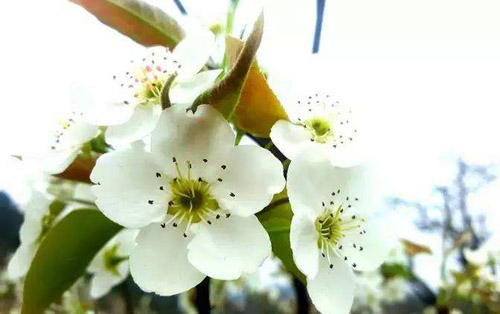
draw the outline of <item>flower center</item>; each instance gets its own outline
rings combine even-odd
[[[118,251],[119,246],[120,245],[116,244],[104,252],[103,258],[104,264],[105,269],[116,275],[120,275],[118,274],[118,270],[117,268],[120,263],[127,259],[127,257],[123,256],[119,256]]]
[[[344,209],[342,205],[341,205],[333,209],[326,207],[324,209],[323,214],[318,217],[315,222],[316,230],[318,234],[318,247],[320,248],[322,256],[327,258],[331,268],[333,267],[331,261],[331,254],[336,254],[340,256],[344,256],[344,261],[348,258],[339,251],[342,250],[342,245],[338,243],[348,235],[357,232],[363,234],[362,226],[366,220],[351,214],[350,218],[343,215]]]
[[[304,125],[311,133],[313,141],[321,143],[327,143],[328,139],[333,138],[334,134],[331,125],[330,121],[322,117],[313,117],[305,122]]]
[[[187,221],[187,226],[183,236],[187,237],[190,226],[194,223],[204,222],[208,224],[212,224],[211,219],[214,217],[219,220],[220,214],[216,212],[220,209],[217,202],[210,193],[210,184],[200,177],[196,179],[192,178],[191,172],[192,164],[188,161],[186,162],[187,168],[187,176],[183,175],[178,162],[174,159],[175,166],[177,173],[177,177],[171,179],[169,183],[172,194],[171,202],[169,202],[167,212],[174,216],[170,220],[161,226],[163,227],[173,221],[177,221],[172,225],[175,227],[183,221]]]
[[[142,84],[140,86],[137,94],[137,98],[141,101],[141,104],[150,103],[157,103],[160,101],[161,93],[164,84],[165,84],[166,80],[161,80],[155,75],[151,80],[147,76],[142,80]]]

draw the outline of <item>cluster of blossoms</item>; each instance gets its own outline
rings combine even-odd
[[[191,104],[200,93],[213,85],[222,70],[204,70],[215,39],[210,32],[186,37],[172,52],[162,47],[148,48],[142,56],[129,62],[127,66],[109,79],[115,86],[114,100],[77,108],[60,123],[47,142],[44,153],[37,156],[23,156],[26,160],[40,159],[45,172],[52,175],[61,174],[81,153],[93,157],[88,151],[89,143],[103,137],[108,146],[105,153],[100,153],[90,175],[96,206],[107,218],[124,227],[95,257],[87,271],[93,275],[90,293],[95,298],[101,297],[130,274],[143,290],[165,296],[178,294],[197,286],[206,276],[222,280],[232,280],[256,271],[271,254],[270,237],[256,215],[270,204],[274,195],[286,189],[293,215],[290,228],[290,241],[295,264],[307,277],[307,287],[313,303],[323,313],[348,313],[353,301],[356,271],[371,271],[381,264],[387,251],[380,226],[370,219],[374,204],[373,179],[369,165],[361,164],[358,131],[350,110],[327,94],[314,92],[288,106],[289,120],[277,121],[270,133],[271,141],[291,163],[285,172],[283,163],[268,150],[257,145],[239,145],[232,125],[212,106],[204,103],[191,110]],[[36,205],[27,210],[21,234],[22,244],[12,260],[9,270],[12,276],[23,276],[45,233],[62,217],[63,206],[50,199],[36,200]]]

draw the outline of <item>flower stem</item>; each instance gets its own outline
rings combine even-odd
[[[278,199],[271,203],[258,213],[260,214],[264,214],[263,213],[273,209],[274,208],[280,205],[285,204],[289,202],[289,198],[287,197],[283,197],[285,198]]]
[[[270,150],[274,145],[272,141],[269,141],[265,146],[264,148],[268,150]]]
[[[201,283],[196,286],[196,294],[195,303],[199,314],[207,314],[211,312],[210,297],[210,278],[206,277]]]
[[[304,285],[300,280],[294,277],[293,280],[294,288],[296,293],[297,307],[297,314],[307,314],[309,313],[310,305],[308,297],[305,286]]]
[[[177,76],[177,74],[173,74],[171,75],[170,75],[163,87],[162,87],[160,99],[162,107],[162,109],[166,109],[170,107],[171,106],[171,102],[169,96],[169,91],[172,85],[172,84]]]

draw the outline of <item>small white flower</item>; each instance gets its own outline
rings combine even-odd
[[[378,267],[383,261],[389,247],[384,245],[380,227],[367,219],[368,211],[374,204],[373,194],[370,190],[369,169],[364,166],[345,168],[332,166],[327,156],[319,152],[311,151],[299,154],[291,163],[288,173],[288,194],[294,215],[292,221],[290,235],[294,259],[297,266],[308,278],[308,290],[315,307],[323,313],[348,313],[352,303],[355,288],[353,269],[359,271],[369,271]]]
[[[164,295],[178,294],[195,286],[207,275],[219,279],[236,279],[243,273],[253,272],[263,262],[270,252],[270,239],[255,215],[270,202],[274,194],[282,190],[285,183],[280,162],[268,151],[256,146],[234,146],[235,135],[230,126],[215,108],[202,104],[194,114],[176,106],[169,108],[164,111],[152,136],[151,153],[135,149],[107,153],[100,157],[90,177],[96,185],[92,188],[97,198],[96,204],[108,218],[128,228],[142,228],[136,240],[137,244],[130,257],[131,274],[136,282],[142,289]]]
[[[27,272],[30,266],[32,260],[41,241],[47,232],[54,224],[59,217],[60,213],[64,207],[60,204],[55,203],[51,206],[52,202],[47,196],[37,191],[33,191],[31,199],[26,205],[24,212],[24,221],[20,230],[20,239],[21,243],[9,262],[8,269],[8,274],[11,279],[15,279],[23,277]]]
[[[57,174],[63,172],[74,160],[80,153],[83,145],[98,135],[99,131],[98,127],[86,123],[82,121],[82,117],[83,113],[74,111],[52,121],[48,121],[47,129],[39,130],[39,134],[34,135],[35,140],[33,141],[32,145],[26,152],[22,154],[23,160],[31,163],[43,172],[49,174]]]
[[[124,229],[109,241],[105,246],[94,258],[88,269],[88,270],[93,276],[91,281],[90,294],[91,298],[99,298],[107,294],[112,288],[125,280],[129,273],[129,265],[128,258],[135,244],[135,239],[139,230],[129,229]]]
[[[204,30],[202,31],[194,32],[181,41],[171,53],[168,48],[158,46],[145,49],[139,58],[133,60],[121,71],[112,76],[112,81],[99,88],[102,93],[88,91],[76,91],[79,97],[75,97],[75,102],[85,113],[85,117],[90,124],[109,126],[106,132],[106,141],[113,146],[122,147],[126,146],[132,142],[143,139],[153,131],[162,111],[161,102],[162,89],[170,78],[174,79],[169,92],[170,103],[185,105],[190,105],[198,95],[212,85],[214,81],[222,70],[201,71],[215,45],[214,36],[211,32]],[[102,94],[109,98],[104,103]]]
[[[287,106],[287,111],[290,121],[280,120],[272,127],[270,136],[273,142],[278,148],[288,159],[292,160],[302,151],[312,149],[320,150],[326,153],[330,158],[334,165],[345,166],[350,166],[358,163],[360,159],[358,137],[358,131],[350,109],[342,105],[329,94],[314,93],[307,96],[299,100],[292,106]]]

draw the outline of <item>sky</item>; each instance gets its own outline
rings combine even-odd
[[[432,187],[450,181],[454,173],[454,160],[459,156],[470,162],[486,164],[499,162],[500,106],[500,2],[491,0],[354,0],[327,0],[319,55],[311,57],[316,9],[312,0],[264,0],[265,33],[258,59],[268,71],[270,78],[286,86],[289,81],[312,83],[330,88],[338,100],[354,108],[368,131],[372,157],[379,165],[380,185],[385,195],[396,195],[413,201],[432,198]],[[103,25],[81,8],[62,0],[46,1],[10,1],[0,4],[0,15],[3,49],[0,53],[2,102],[0,108],[0,156],[15,153],[33,144],[37,135],[42,131],[47,117],[54,116],[66,105],[71,85],[91,84],[111,73],[124,61],[141,51],[141,47]],[[171,0],[150,0],[173,16],[190,24],[202,23],[211,24],[224,19],[225,1],[183,0],[189,14],[187,19],[181,16]],[[241,0],[241,8],[237,13],[234,33],[238,34],[259,13],[262,1]],[[473,199],[476,208],[497,208],[500,203],[497,183]],[[395,231],[433,245],[435,241],[415,230],[408,232],[410,223],[407,219]],[[498,219],[496,211],[489,209],[489,216]],[[298,88],[312,88],[305,83]]]

